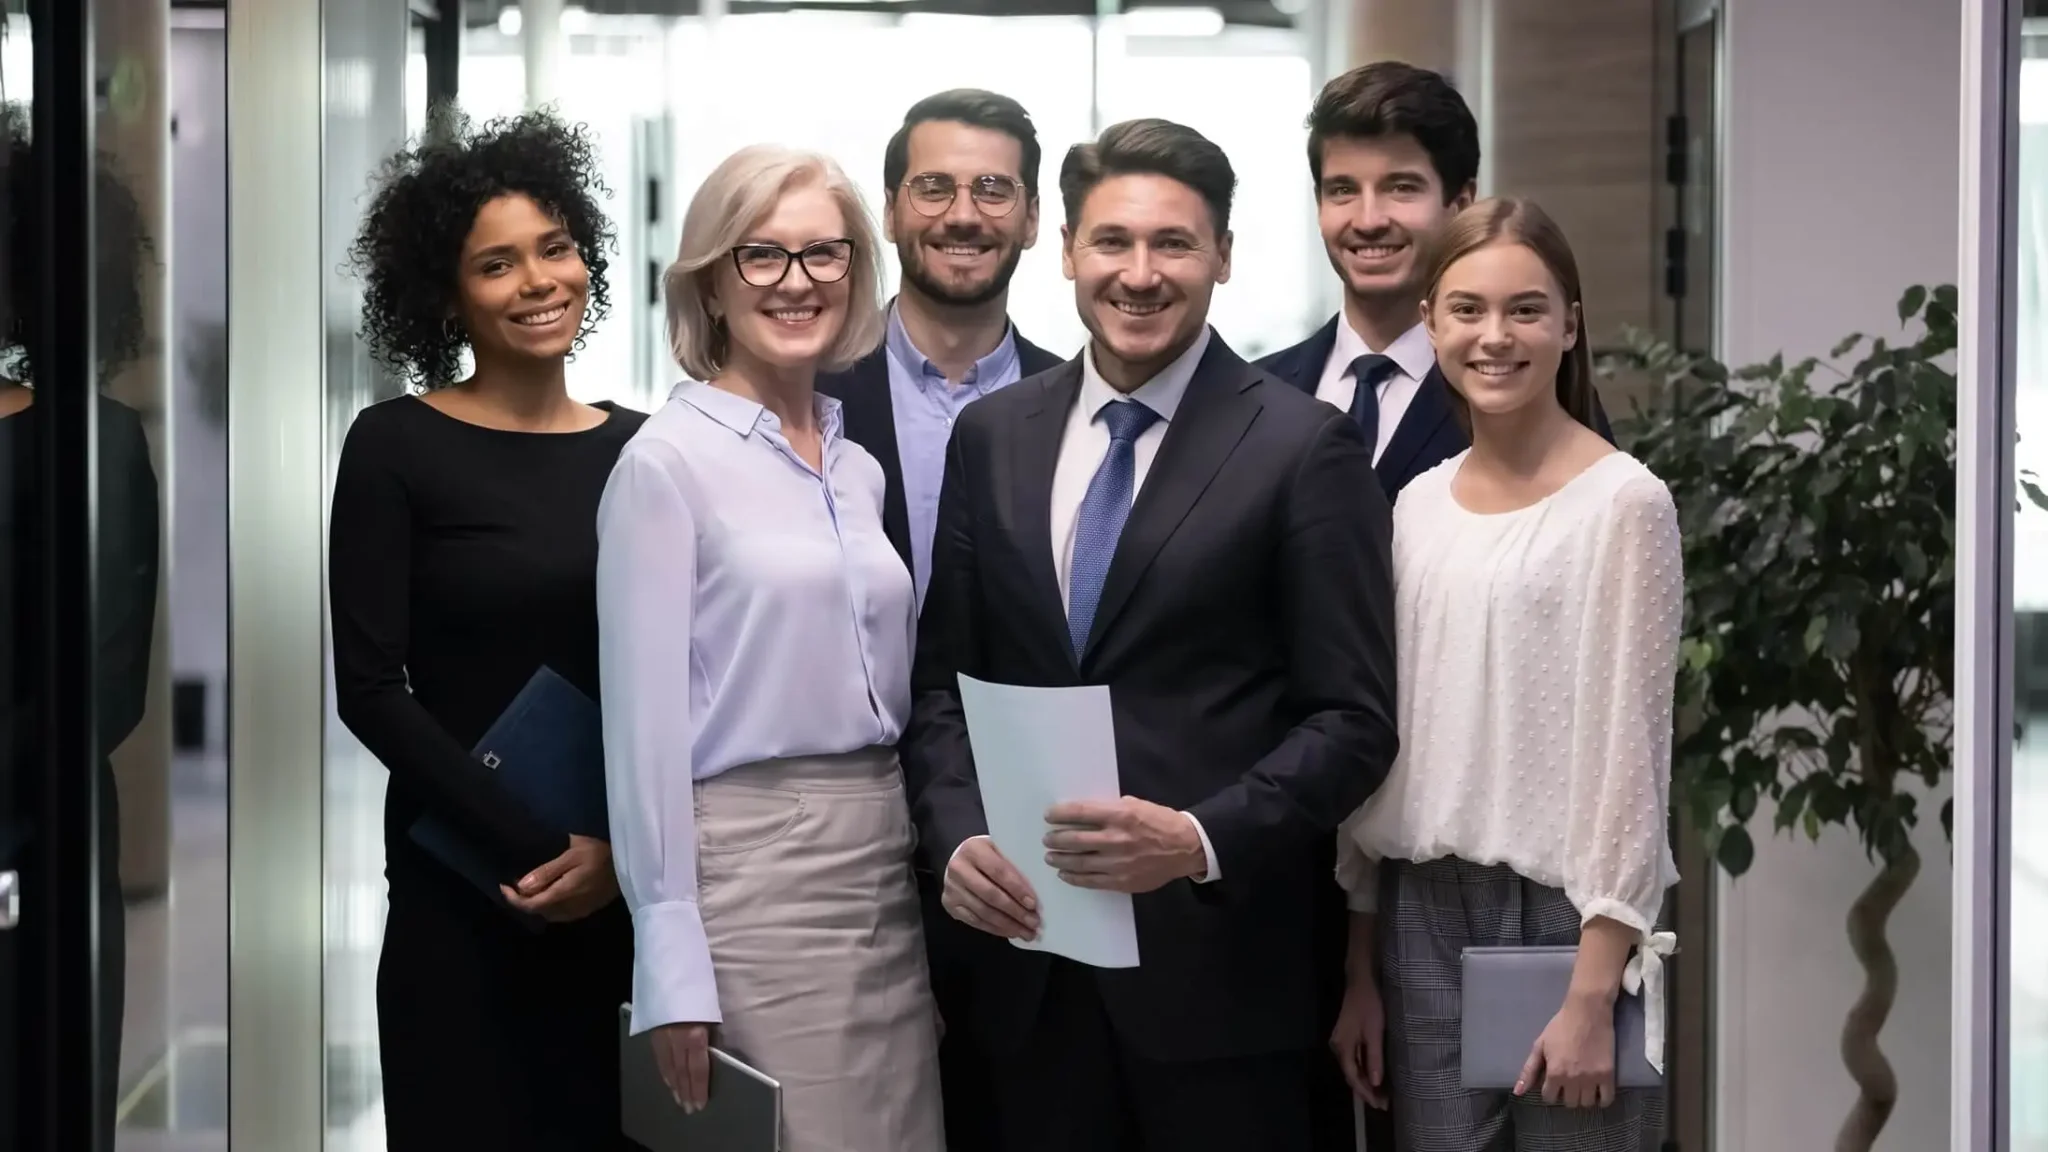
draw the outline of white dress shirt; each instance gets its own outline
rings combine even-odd
[[[1333,346],[1315,391],[1316,397],[1349,413],[1357,389],[1356,379],[1351,367],[1357,358],[1377,351],[1393,360],[1396,367],[1379,385],[1379,413],[1377,441],[1372,447],[1375,465],[1397,432],[1401,420],[1437,359],[1425,325],[1418,322],[1383,350],[1371,349],[1340,311]]]
[[[839,401],[816,397],[823,469],[815,472],[790,446],[776,417],[757,403],[706,384],[686,381],[623,449],[599,505],[597,593],[606,773],[614,866],[634,924],[633,1031],[679,1022],[722,1022],[698,898],[694,783],[738,766],[773,758],[840,754],[898,741],[910,709],[909,670],[915,621],[913,582],[882,528],[883,472],[872,456],[842,435]]]
[[[1071,564],[1079,512],[1093,477],[1108,453],[1111,441],[1106,424],[1097,417],[1108,403],[1135,401],[1152,410],[1159,418],[1141,432],[1133,443],[1134,469],[1131,496],[1134,507],[1153,461],[1208,345],[1211,331],[1205,326],[1193,344],[1159,373],[1126,395],[1108,385],[1096,367],[1091,343],[1084,352],[1081,387],[1077,401],[1069,413],[1051,486],[1051,542],[1063,607],[1069,603]],[[1216,856],[1205,830],[1194,816],[1185,813],[1200,837],[1207,868],[1200,882],[1214,882],[1220,874]]]

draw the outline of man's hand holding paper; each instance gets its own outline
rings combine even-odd
[[[949,863],[941,902],[949,914],[966,925],[1002,938],[1035,940],[1039,929],[1036,897],[1030,885],[987,836],[980,836],[964,841]]]
[[[1057,871],[1060,880],[1076,887],[1134,894],[1149,893],[1175,880],[1202,877],[1208,870],[1203,842],[1191,819],[1183,813],[1129,795],[1116,800],[1086,800],[1056,803],[1045,816],[1052,829],[1044,836],[1045,862]]]

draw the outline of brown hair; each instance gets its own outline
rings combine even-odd
[[[1072,145],[1063,163],[1059,180],[1067,226],[1078,229],[1083,201],[1099,185],[1111,177],[1134,174],[1157,175],[1175,180],[1194,190],[1207,205],[1219,239],[1228,232],[1237,177],[1223,150],[1194,129],[1162,119],[1149,118],[1123,121],[1105,128],[1096,141]]]
[[[1411,136],[1425,151],[1440,183],[1443,202],[1449,204],[1475,184],[1482,157],[1477,122],[1462,96],[1444,75],[1396,61],[1379,61],[1359,66],[1327,82],[1307,116],[1309,166],[1313,183],[1320,197],[1325,143],[1332,139],[1372,140],[1401,135]]]
[[[1424,297],[1433,310],[1442,278],[1452,265],[1475,251],[1498,244],[1521,245],[1536,254],[1554,278],[1577,325],[1577,338],[1560,362],[1556,382],[1556,396],[1562,408],[1577,421],[1597,431],[1596,400],[1579,272],[1571,247],[1557,223],[1533,201],[1509,196],[1481,200],[1457,214],[1436,242]],[[1457,420],[1469,435],[1471,423],[1467,401],[1455,388],[1449,388],[1449,398]]]

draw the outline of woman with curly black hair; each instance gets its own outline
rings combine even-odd
[[[457,117],[387,164],[351,253],[365,285],[362,334],[379,359],[420,391],[366,408],[353,423],[338,463],[330,537],[333,640],[338,716],[391,772],[385,823],[389,908],[376,993],[389,1149],[561,1150],[620,1147],[616,1010],[628,993],[632,938],[606,841],[562,832],[528,810],[470,750],[541,666],[597,698],[596,508],[611,467],[644,415],[569,397],[564,363],[606,310],[605,256],[613,230],[593,197],[600,188],[589,135],[542,112],[473,127]],[[409,830],[427,814],[475,847],[501,886],[495,899],[413,841]],[[456,380],[465,348],[475,367]]]

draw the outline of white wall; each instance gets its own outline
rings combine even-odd
[[[1727,0],[1723,190],[1722,352],[1733,363],[1825,352],[1841,335],[1897,331],[1895,301],[1906,285],[1956,279],[1960,13],[1957,4],[1921,0]],[[1841,1024],[1863,981],[1844,934],[1847,907],[1873,872],[1849,833],[1827,832],[1820,843],[1768,836],[1769,812],[1759,812],[1752,826],[1760,835],[1754,869],[1740,881],[1721,880],[1717,950],[1716,1146],[1722,1152],[1805,1152],[1828,1147],[1856,1094],[1837,1053]],[[1948,1146],[1949,860],[1935,797],[1923,797],[1922,874],[1891,920],[1889,937],[1899,959],[1901,988],[1882,1041],[1901,1083],[1900,1101],[1877,1148],[1890,1152],[1928,1152]]]

